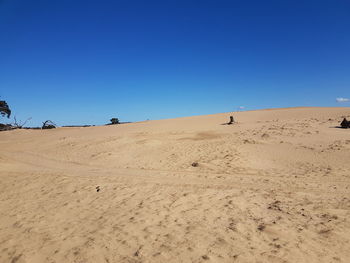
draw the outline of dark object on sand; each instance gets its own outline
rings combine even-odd
[[[43,121],[42,129],[52,129],[56,128],[56,126],[52,121],[48,120],[44,122]]]
[[[96,189],[97,192],[101,191],[100,190],[100,186],[97,186]]]
[[[198,167],[199,163],[198,165],[198,162],[193,162],[191,165],[194,167]]]
[[[230,116],[230,121],[226,124],[230,125],[234,123],[234,119],[233,116]]]
[[[350,128],[350,121],[349,121],[345,118],[344,118],[340,125],[341,125],[341,128]]]
[[[266,228],[264,224],[261,224],[256,228],[260,231],[262,231]]]

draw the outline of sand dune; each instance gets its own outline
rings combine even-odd
[[[335,128],[344,117],[350,117],[350,108],[289,108],[242,112],[133,123],[114,126],[79,128],[60,128],[53,130],[17,130],[0,133],[0,262],[233,262],[348,262],[350,257],[350,130]],[[234,114],[236,125],[222,125]]]

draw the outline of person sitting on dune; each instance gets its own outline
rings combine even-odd
[[[341,125],[341,128],[350,128],[350,121],[346,121],[348,120],[345,118],[344,118],[340,125]]]

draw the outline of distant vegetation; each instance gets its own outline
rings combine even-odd
[[[107,125],[115,125],[131,123],[132,122],[120,122],[118,118],[112,118],[111,120],[110,118],[110,123],[105,124]]]
[[[51,120],[47,120],[43,123],[41,127],[24,127],[24,126],[31,118],[26,119],[24,122],[20,121],[17,121],[16,117],[15,115],[14,120],[11,124],[6,124],[0,123],[0,131],[4,131],[16,129],[53,129],[57,127],[57,125],[53,122]],[[8,104],[5,100],[1,100],[3,101],[0,101],[0,113],[2,117],[5,117],[10,118],[11,114],[11,110]],[[109,123],[106,125],[112,125],[128,123],[130,122],[120,122],[118,118],[111,118]],[[66,126],[62,126],[65,127],[85,127],[96,126],[94,125],[70,125]]]
[[[114,125],[115,124],[119,124],[120,123],[118,118],[114,118],[110,119],[111,124],[110,122],[110,124]]]
[[[56,123],[55,125],[52,121],[48,120],[44,122],[43,121],[42,129],[51,129],[56,128]]]
[[[0,113],[3,117],[7,116],[7,118],[10,118],[11,115],[11,111],[6,101],[0,101]]]
[[[6,101],[0,101],[0,113],[2,117],[5,117],[10,118],[11,114],[11,110],[10,110],[9,106]],[[13,130],[12,125],[8,124],[4,124],[0,123],[0,131],[11,130],[12,128]]]
[[[18,122],[15,115],[14,120],[15,121],[11,124],[6,124],[0,123],[0,131],[3,131],[17,129],[52,129],[57,127],[57,125],[53,122],[51,120],[47,120],[43,123],[41,127],[24,127],[24,125],[32,118],[29,118],[23,122],[19,121]],[[11,114],[11,110],[8,104],[5,100],[1,100],[0,103],[0,113],[2,117],[5,117],[10,118]],[[123,122],[121,123],[118,118],[111,118],[109,123],[106,125],[114,125],[119,124],[128,123],[130,122]],[[62,126],[65,127],[85,127],[96,126],[94,125],[70,125],[66,126]]]

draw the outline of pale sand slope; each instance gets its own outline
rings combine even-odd
[[[324,262],[350,262],[350,130],[335,128],[344,116],[350,117],[350,108],[292,108],[232,113],[238,123],[234,125],[224,125],[231,113],[137,123],[114,126],[83,128],[61,128],[54,130],[19,130],[0,133],[0,262],[94,262]],[[198,162],[198,167],[191,167],[192,162]],[[96,192],[95,186],[100,186],[101,192]]]

